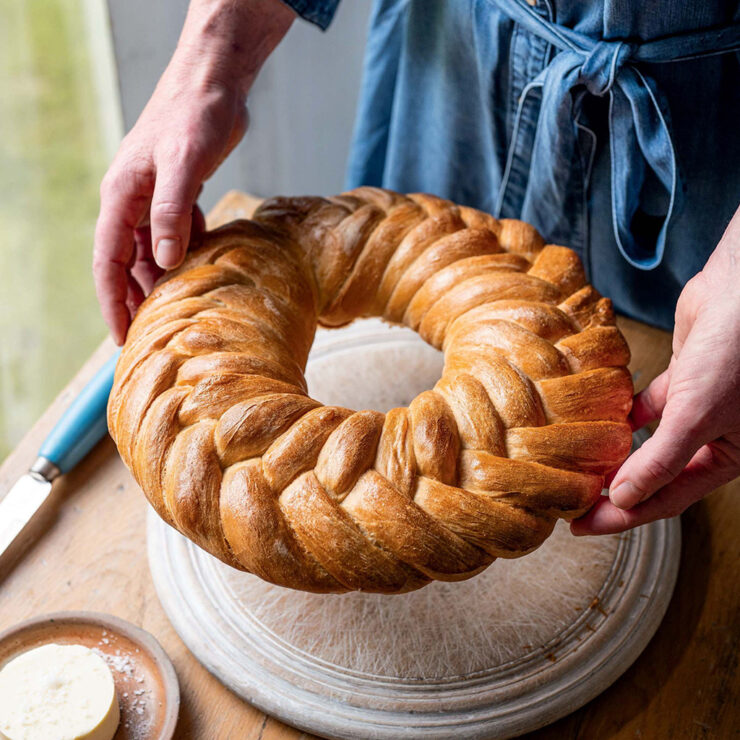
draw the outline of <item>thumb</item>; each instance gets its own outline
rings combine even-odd
[[[626,460],[615,476],[610,487],[609,497],[613,505],[622,509],[629,509],[650,497],[657,491],[671,482],[680,474],[695,453],[708,440],[697,428],[695,419],[700,400],[683,397],[675,400],[670,399],[666,402],[660,423],[654,434]]]
[[[152,245],[155,262],[163,269],[171,269],[180,265],[184,258],[190,238],[193,208],[200,185],[200,180],[192,177],[192,168],[166,166],[158,170],[152,199],[150,219]]]

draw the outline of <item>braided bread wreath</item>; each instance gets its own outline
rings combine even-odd
[[[205,235],[180,268],[168,274],[142,305],[129,332],[117,369],[108,409],[110,430],[122,457],[161,518],[224,562],[282,586],[317,592],[371,591],[388,593],[415,590],[433,579],[462,580],[478,573],[497,557],[514,558],[534,550],[549,536],[558,517],[570,519],[584,514],[599,497],[605,475],[621,463],[630,450],[631,436],[626,420],[632,397],[628,346],[615,324],[611,303],[587,284],[579,257],[569,248],[549,245],[526,223],[491,216],[432,196],[362,188],[335,197],[277,198],[265,202],[250,220],[236,221]],[[369,315],[406,325],[445,354],[444,372],[434,389],[421,393],[409,406],[384,413],[325,406],[308,396],[303,373],[317,324],[334,328]]]

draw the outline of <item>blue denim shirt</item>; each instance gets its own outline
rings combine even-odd
[[[740,200],[740,7],[735,1],[693,2],[670,0],[658,3],[617,0],[584,3],[580,0],[376,0],[371,20],[359,108],[346,186],[379,185],[402,191],[426,191],[505,217],[520,218],[535,225],[549,241],[572,246],[582,257],[595,288],[612,298],[620,312],[671,329],[676,301],[683,285],[703,266]],[[338,1],[287,0],[304,17],[326,28]]]

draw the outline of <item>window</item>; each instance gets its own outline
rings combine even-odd
[[[98,185],[119,140],[121,127],[105,0],[0,0],[0,91],[0,293],[0,459],[4,458],[106,334],[96,303],[91,268],[93,233],[98,206]]]

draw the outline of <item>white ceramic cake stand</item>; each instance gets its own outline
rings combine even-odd
[[[507,738],[538,728],[580,707],[611,684],[639,655],[661,622],[673,590],[679,561],[680,529],[677,520],[657,522],[619,536],[574,538],[562,522],[535,553],[514,561],[498,560],[483,574],[462,583],[435,583],[410,594],[387,596],[370,594],[314,595],[276,587],[232,569],[203,552],[150,512],[148,527],[149,562],[158,595],[174,627],[195,656],[234,692],[264,711],[302,729],[330,738]],[[335,332],[319,332],[306,373],[312,396],[326,403],[382,410],[409,403],[418,392],[431,387],[441,374],[442,356],[408,330],[388,327],[372,319]]]

